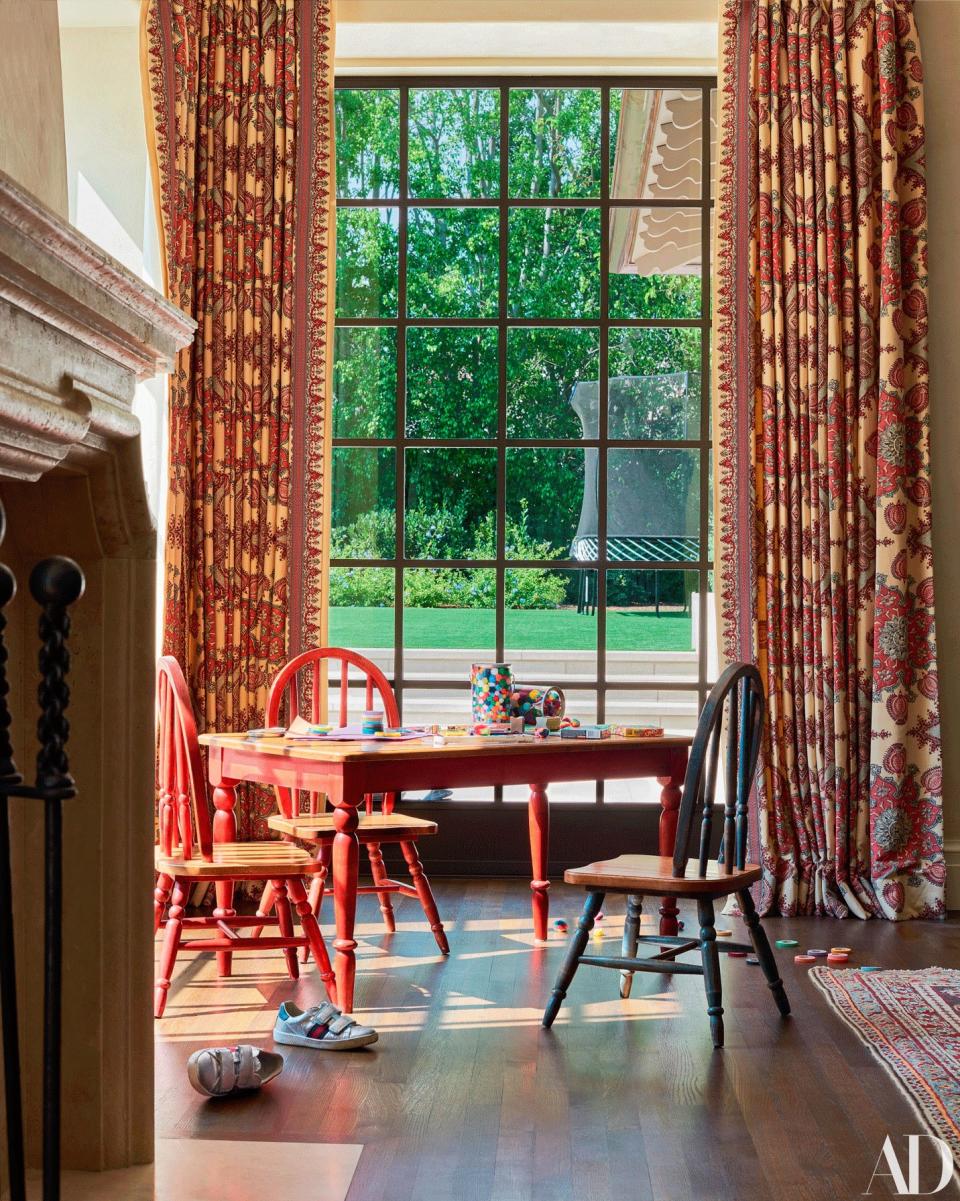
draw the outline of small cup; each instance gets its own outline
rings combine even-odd
[[[363,735],[373,735],[383,732],[384,726],[384,715],[382,711],[378,710],[369,710],[362,712],[361,731]]]

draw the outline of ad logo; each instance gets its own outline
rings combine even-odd
[[[873,1173],[864,1195],[870,1195],[876,1179],[890,1179],[895,1193],[901,1196],[928,1196],[942,1191],[950,1183],[954,1169],[953,1157],[949,1147],[941,1138],[925,1134],[906,1135],[907,1145],[906,1174],[889,1135],[885,1139]],[[934,1146],[927,1148],[925,1158],[928,1162],[939,1158],[940,1179],[935,1188],[920,1189],[920,1170],[921,1164],[920,1145],[921,1139]],[[887,1170],[881,1170],[885,1163]]]

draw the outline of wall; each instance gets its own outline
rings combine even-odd
[[[929,223],[931,434],[934,505],[934,550],[938,607],[937,612],[944,757],[944,798],[948,871],[948,906],[960,910],[960,751],[960,612],[956,601],[960,594],[960,508],[958,493],[957,457],[960,452],[960,406],[957,395],[960,371],[960,141],[957,137],[957,113],[960,106],[960,0],[916,0],[915,10],[921,37],[925,74]]]
[[[0,0],[0,168],[63,217],[67,216],[67,193],[57,5],[46,0]]]
[[[69,221],[131,270],[160,291],[163,287],[156,217],[142,103],[139,26],[134,22],[112,27],[75,26],[68,23],[84,15],[85,9],[61,4],[60,40]],[[162,517],[166,486],[166,379],[158,378],[138,385],[133,408],[141,423],[141,448],[149,502],[158,528],[163,529]],[[130,16],[130,4],[111,4],[105,15],[118,19]]]

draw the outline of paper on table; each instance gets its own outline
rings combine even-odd
[[[286,730],[286,738],[305,739],[321,739],[333,728],[329,725],[314,725],[306,721],[302,716],[297,715]]]
[[[313,726],[298,715],[287,730],[287,738],[294,740],[319,741],[338,741],[389,742],[421,739],[428,733],[424,729],[413,727],[392,730],[379,734],[365,734],[359,724],[349,724],[343,727]]]

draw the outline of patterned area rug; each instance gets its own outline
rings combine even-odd
[[[851,969],[837,970],[817,966],[809,972],[814,982],[858,1035],[884,1063],[901,1088],[925,1118],[933,1133],[949,1144],[956,1163],[960,1164],[960,971],[934,967],[917,971],[895,970],[866,973]]]

